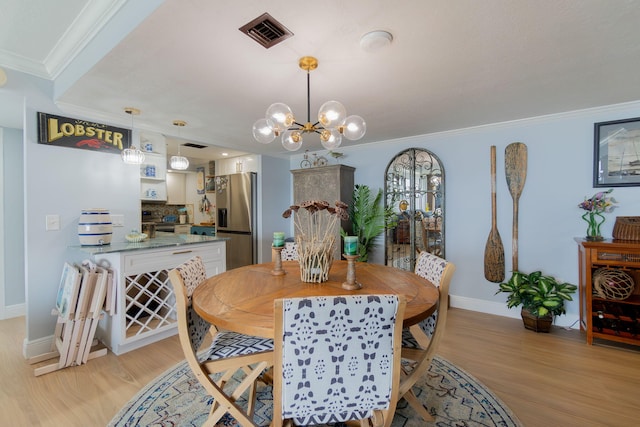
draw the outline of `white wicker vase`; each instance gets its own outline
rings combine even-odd
[[[297,235],[296,240],[299,262],[301,281],[311,283],[321,283],[328,280],[329,273],[333,260],[333,250],[335,241],[335,237],[329,236],[322,240],[313,239],[309,240]]]

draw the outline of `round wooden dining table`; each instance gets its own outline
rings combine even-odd
[[[356,290],[348,290],[341,287],[347,276],[347,261],[335,260],[330,269],[328,281],[321,283],[306,283],[301,281],[298,261],[283,261],[282,265],[287,274],[281,275],[272,275],[273,263],[254,264],[230,270],[209,278],[197,287],[192,296],[193,307],[202,318],[220,328],[240,333],[268,338],[274,338],[274,300],[281,298],[317,296],[333,296],[363,294],[393,294],[404,295],[407,301],[403,326],[408,327],[430,316],[437,308],[439,293],[437,288],[427,280],[411,272],[388,266],[356,262],[356,278],[363,288]]]

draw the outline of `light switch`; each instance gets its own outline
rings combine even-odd
[[[124,215],[120,214],[112,214],[111,217],[112,226],[115,227],[123,227],[124,225]]]
[[[46,231],[52,231],[59,230],[60,228],[60,216],[56,214],[52,215],[46,215],[46,228],[45,226]]]

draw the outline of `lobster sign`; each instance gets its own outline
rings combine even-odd
[[[83,120],[68,118],[40,112],[38,114],[38,143],[43,144],[61,146],[75,148],[114,153],[120,153],[124,148],[131,146],[131,130]]]

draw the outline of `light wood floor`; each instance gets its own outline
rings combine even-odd
[[[520,320],[489,315],[451,308],[445,337],[441,344],[441,355],[477,378],[501,398],[527,427],[590,426],[624,427],[640,425],[640,347],[621,349],[600,345],[588,346],[580,332],[555,328],[551,334],[538,334],[524,329]],[[24,317],[0,321],[0,411],[3,426],[62,426],[69,427],[104,426],[128,399],[154,378],[183,358],[176,336],[119,357],[112,354],[90,361],[85,365],[69,368],[39,377],[33,377],[33,367],[24,360],[21,349],[24,336]]]

